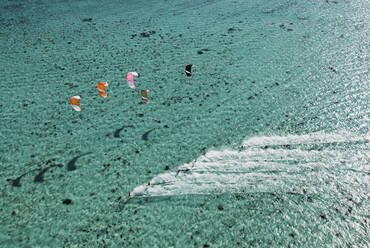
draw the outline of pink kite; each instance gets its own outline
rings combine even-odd
[[[140,75],[136,72],[129,72],[128,74],[127,72],[126,78],[128,85],[130,88],[135,89],[134,78],[134,76],[139,77]]]

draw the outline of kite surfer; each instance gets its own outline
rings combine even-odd
[[[192,71],[191,73],[192,67],[195,65],[191,64],[188,64],[187,66],[186,64],[185,71],[187,77],[192,77]]]
[[[134,76],[139,77],[140,77],[140,74],[136,72],[128,72],[126,75],[126,79],[129,87],[133,89],[135,89],[136,88],[134,82]]]
[[[144,102],[147,103],[149,102],[148,95],[147,94],[149,90],[141,90],[141,97]]]
[[[108,83],[106,82],[101,82],[97,84],[97,88],[98,92],[99,93],[101,97],[106,98],[107,96],[106,88],[104,88],[108,86]]]
[[[80,112],[82,111],[80,106],[79,101],[82,98],[79,96],[74,96],[70,98],[70,102],[72,106],[72,108],[76,111]]]

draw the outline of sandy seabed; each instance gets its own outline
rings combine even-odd
[[[366,247],[369,243],[368,203],[369,191],[369,45],[369,6],[365,0],[309,1],[281,0],[271,1],[231,0],[187,1],[29,1],[5,0],[0,2],[0,68],[2,95],[0,105],[1,128],[0,159],[1,212],[0,247]],[[139,71],[135,91],[126,86],[125,76],[128,71]],[[108,81],[108,98],[102,99],[97,92],[96,83]],[[74,111],[69,104],[69,97],[80,94],[81,113]],[[184,69],[186,64],[194,64],[192,79],[185,76]],[[138,92],[148,88],[149,104],[143,103]],[[129,200],[124,197],[129,194],[136,195]]]

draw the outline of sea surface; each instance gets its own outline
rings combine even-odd
[[[370,78],[370,4],[367,0],[143,0],[1,0],[0,5],[0,73],[1,79],[0,124],[0,247],[289,247],[369,247],[370,241]],[[136,89],[128,88],[125,75],[135,70],[141,75],[135,79]],[[97,82],[108,82],[108,98],[101,98],[97,91]],[[74,111],[69,102],[70,97],[80,95],[81,112]],[[142,101],[140,91],[148,89],[149,104]],[[191,78],[184,75],[187,64],[194,64]]]

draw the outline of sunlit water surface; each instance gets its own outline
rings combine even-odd
[[[370,6],[367,0],[305,1],[286,0],[132,1],[31,1],[5,0],[0,3],[0,66],[2,94],[0,105],[1,124],[0,163],[1,192],[0,203],[1,222],[0,247],[368,247],[369,242],[369,40]],[[136,70],[141,76],[136,79],[137,90],[130,89],[125,81],[125,73]],[[108,80],[108,98],[102,99],[97,92],[96,83]],[[78,113],[70,107],[69,97],[80,94],[82,112]],[[149,89],[149,104],[143,103],[138,93],[143,89]],[[194,64],[192,79],[185,76],[184,69],[186,64]]]

